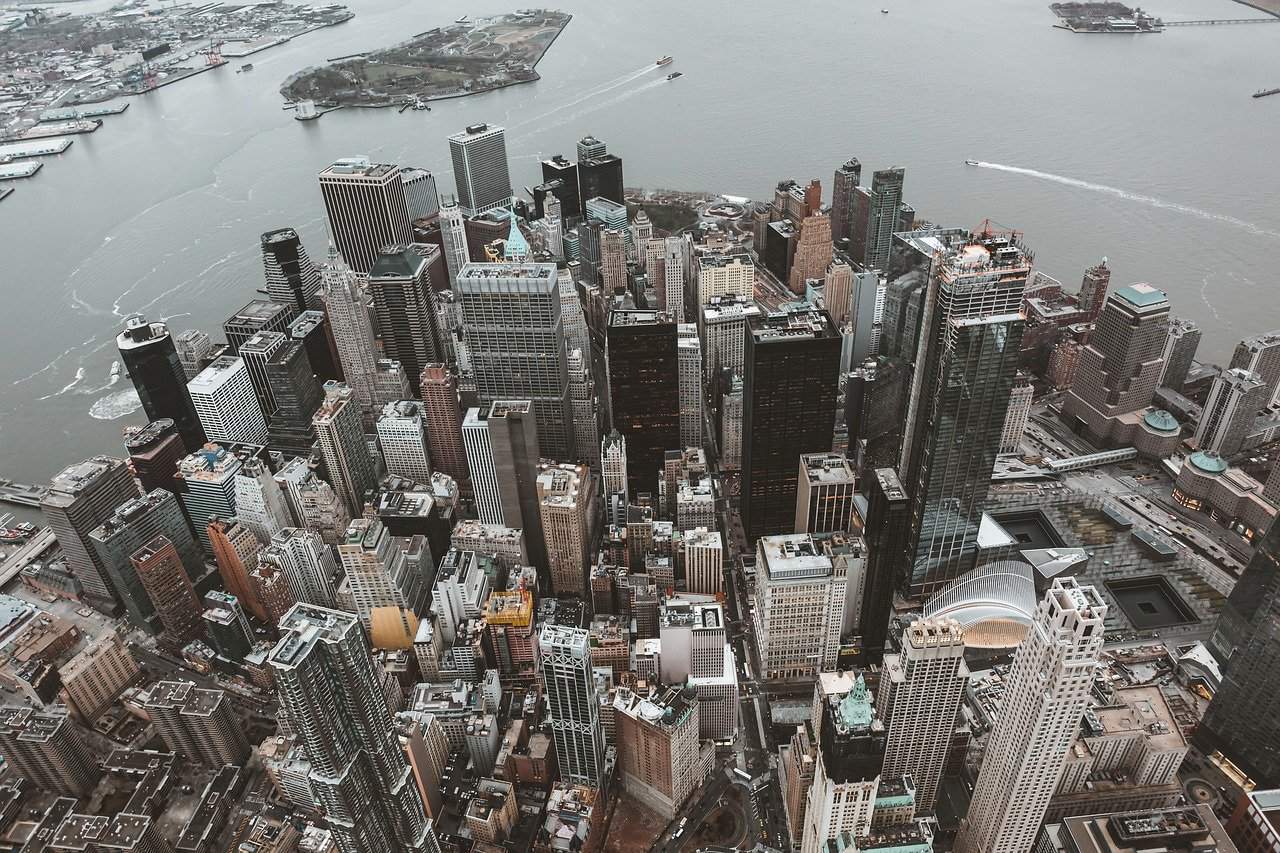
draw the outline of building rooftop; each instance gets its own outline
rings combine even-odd
[[[237,356],[225,355],[218,357],[188,382],[189,392],[211,394],[217,390],[230,379],[243,364],[242,359]]]
[[[644,309],[613,309],[609,315],[609,327],[654,326],[674,323],[672,316],[665,311],[660,311]]]
[[[353,156],[338,159],[319,173],[321,178],[328,178],[348,176],[361,176],[371,178],[382,178],[399,171],[399,166],[388,164],[373,164],[367,156]]]
[[[808,533],[761,537],[757,546],[770,580],[790,580],[825,577],[831,576],[833,569],[832,562]]]
[[[817,453],[813,454],[802,454],[800,458],[809,484],[855,483],[856,479],[856,474],[851,463],[844,454],[830,453]]]
[[[1136,308],[1147,308],[1152,306],[1167,305],[1167,297],[1164,292],[1146,283],[1140,283],[1117,289],[1112,292],[1113,297],[1122,299]]]
[[[821,339],[838,337],[838,332],[827,315],[805,303],[788,310],[773,311],[761,316],[753,316],[748,319],[748,330],[755,342],[761,344],[800,339]]]

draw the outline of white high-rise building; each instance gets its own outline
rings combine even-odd
[[[428,452],[424,403],[416,400],[401,400],[384,406],[376,426],[380,445],[387,473],[409,479],[421,484],[428,484],[431,478],[432,468]]]
[[[599,786],[602,780],[605,751],[604,729],[601,725],[592,669],[590,636],[588,630],[544,623],[539,634],[537,646],[540,672],[548,704],[548,715],[556,751],[557,766],[564,780],[571,784]]]
[[[681,447],[701,447],[703,443],[702,429],[703,425],[702,364],[701,348],[696,325],[682,323],[677,326],[678,371],[680,409],[679,418]]]
[[[686,584],[690,593],[713,595],[724,591],[724,550],[721,532],[701,527],[685,532],[683,539]]]
[[[486,418],[482,417],[480,408],[469,408],[466,413],[462,426],[462,433],[468,468],[470,472],[479,520],[486,524],[503,525],[502,505],[494,462],[491,439]]]
[[[402,612],[424,613],[430,593],[430,586],[418,571],[416,563],[407,559],[400,540],[393,536],[379,520],[360,518],[352,521],[338,550],[339,558],[352,594],[357,614],[366,631],[371,631],[371,615],[374,608],[394,607]]]
[[[479,124],[468,126],[464,131],[448,136],[458,197],[458,206],[465,215],[472,216],[499,208],[510,208],[512,201],[512,193],[505,141],[505,129],[499,126]]]
[[[735,296],[712,297],[700,307],[700,331],[703,337],[703,370],[704,382],[710,382],[717,371],[727,369],[739,374],[743,373],[746,330],[749,320],[761,316],[761,309],[749,299],[745,301]]]
[[[372,163],[367,156],[341,158],[319,173],[319,182],[326,209],[331,237],[343,259],[357,272],[366,273],[371,269],[379,250],[384,246],[405,244],[412,241],[412,226],[400,166]]]
[[[1033,399],[1034,391],[1029,376],[1020,372],[1015,378],[1010,394],[1010,401],[1002,432],[1000,453],[1016,453],[1028,423]]]
[[[938,784],[955,729],[958,709],[969,674],[964,658],[963,628],[953,620],[926,620],[916,620],[904,631],[900,654],[886,654],[877,699],[877,713],[889,728],[882,774],[888,777],[910,776],[915,784],[915,805],[917,814],[933,813]]]
[[[334,579],[337,574],[337,566],[331,552],[318,533],[300,528],[286,528],[276,533],[267,547],[259,554],[259,562],[273,565],[285,578],[295,601],[330,607],[334,599]]]
[[[595,473],[600,473],[599,402],[594,386],[589,363],[583,350],[574,348],[568,354],[568,369],[570,380],[570,392],[574,430],[574,446],[576,458],[587,463]]]
[[[607,523],[625,526],[628,500],[626,440],[623,435],[615,430],[604,436],[601,442],[601,463]]]
[[[1014,654],[1001,712],[992,732],[970,805],[954,847],[956,853],[1026,853],[1032,846],[1086,708],[1104,637],[1107,606],[1094,588],[1068,577],[1055,579],[1038,608],[1030,630]]]
[[[546,231],[547,250],[556,258],[560,259],[564,258],[562,205],[558,197],[549,194],[544,202],[544,215],[542,221]]]
[[[324,304],[346,384],[352,389],[361,408],[368,413],[373,411],[373,387],[377,355],[367,296],[354,272],[330,245],[327,262],[321,268],[321,299]]]
[[[664,252],[664,277],[665,309],[675,322],[683,324],[685,317],[685,241],[678,236],[666,237]]]
[[[845,606],[847,578],[845,562],[832,560],[808,534],[760,537],[757,545],[755,632],[765,679],[814,676],[818,671],[835,669]]]
[[[234,356],[221,356],[188,382],[187,388],[208,441],[232,444],[240,443],[258,445],[265,444],[267,436],[266,422],[244,360]]]
[[[377,480],[374,464],[364,437],[360,411],[352,389],[342,383],[331,381],[325,383],[325,398],[313,417],[321,455],[335,491],[340,495],[353,518],[362,515],[367,491],[376,487]]]
[[[591,352],[591,344],[584,311],[570,270],[566,268],[557,271],[557,287],[559,292],[566,350],[578,349],[588,356]]]
[[[451,289],[456,287],[457,276],[465,265],[470,262],[469,251],[465,228],[465,218],[455,198],[451,196],[444,196],[439,210],[442,241],[444,245],[444,255]]]
[[[278,483],[262,459],[255,457],[245,461],[237,472],[235,479],[235,495],[236,517],[238,521],[252,531],[262,545],[269,543],[276,532],[293,524],[285,497]]]
[[[451,548],[441,560],[434,582],[433,612],[438,616],[443,639],[452,645],[461,627],[468,621],[481,618],[490,589],[489,579],[479,561],[476,552]]]
[[[709,303],[714,296],[733,296],[748,303],[753,299],[755,274],[755,267],[750,255],[741,250],[728,253],[703,254],[697,258],[698,301],[701,306]]]

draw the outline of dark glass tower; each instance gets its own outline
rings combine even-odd
[[[806,308],[749,318],[744,353],[741,514],[749,544],[762,536],[793,533],[800,454],[831,451],[838,393],[841,339],[827,313]]]
[[[176,478],[178,462],[189,453],[172,419],[164,418],[126,432],[124,446],[129,455],[129,464],[142,487],[144,493],[160,487],[176,494],[180,491]]]
[[[296,231],[290,228],[285,228],[263,233],[260,239],[268,295],[272,301],[290,306],[294,314],[321,307],[319,296],[320,282],[319,272],[304,248]]]
[[[316,440],[316,433],[312,418],[324,400],[324,390],[314,374],[305,349],[297,340],[289,340],[265,364],[266,379],[273,392],[276,410],[268,416],[268,449],[282,452],[286,459],[298,456],[309,457]]]
[[[263,331],[286,332],[295,313],[289,306],[271,301],[254,299],[224,321],[223,328],[232,355],[238,355],[241,344]]]
[[[578,160],[580,198],[584,200],[599,197],[604,197],[620,204],[625,204],[622,159],[612,154],[606,154]]]
[[[610,314],[606,338],[606,355],[612,428],[626,437],[628,492],[634,497],[642,491],[657,495],[657,483],[667,450],[680,450],[677,325],[665,311],[614,310]],[[793,462],[793,479],[798,469],[798,456]]]
[[[901,212],[905,175],[905,169],[896,168],[875,171],[871,187],[865,255],[865,267],[883,270],[888,263],[892,236],[901,226]]]
[[[206,440],[187,387],[187,379],[168,328],[164,323],[149,323],[138,314],[127,319],[125,329],[117,336],[117,344],[124,367],[136,389],[147,417],[152,421],[167,418],[173,420],[186,447],[201,447]]]
[[[559,154],[541,163],[543,181],[548,190],[558,198],[561,203],[562,216],[566,219],[580,217],[582,213],[582,198],[579,194],[579,178],[577,165]],[[561,182],[558,186],[553,183],[558,180]]]
[[[1275,686],[1280,683],[1280,523],[1272,523],[1228,599],[1210,644],[1213,651],[1224,664],[1225,672],[1221,686],[1211,702],[1196,733],[1196,742],[1205,753],[1220,748],[1227,757],[1244,769],[1262,788],[1280,786],[1280,693]]]
[[[1001,437],[1018,360],[1024,322],[1020,309],[1031,264],[1011,236],[982,235],[948,243],[937,261],[924,302],[903,443],[901,471],[913,494],[911,594],[928,596],[971,567],[977,531]]]
[[[344,381],[343,370],[326,313],[322,310],[309,310],[302,313],[289,327],[289,336],[302,344],[306,351],[307,357],[316,376],[321,383],[332,380],[337,381]]]
[[[867,509],[866,524],[863,534],[868,546],[868,565],[859,623],[863,646],[870,662],[879,663],[883,655],[894,591],[900,584],[910,532],[910,499],[893,468],[879,468],[867,479]]]
[[[385,357],[401,361],[414,394],[418,395],[421,371],[428,364],[443,361],[443,348],[438,323],[438,313],[429,268],[433,260],[441,257],[438,248],[431,246],[420,247],[425,254],[420,254],[406,246],[384,248],[379,254],[369,274],[368,285],[372,297]]]
[[[853,225],[855,218],[856,192],[860,182],[861,165],[857,158],[851,158],[834,172],[831,212],[832,241],[849,240],[853,235]]]

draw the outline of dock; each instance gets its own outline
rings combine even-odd
[[[43,123],[94,118],[98,117],[121,114],[127,110],[129,106],[128,101],[119,104],[76,107],[56,108],[43,111],[38,120]]]
[[[37,160],[25,160],[18,162],[0,164],[0,181],[7,180],[13,180],[31,177],[39,171],[43,164]],[[4,501],[3,493],[0,493],[0,501]]]
[[[46,140],[36,140],[4,144],[0,144],[0,161],[7,157],[14,160],[60,154],[67,150],[73,142],[72,138],[60,137]]]
[[[52,137],[92,133],[99,129],[103,123],[101,119],[78,119],[47,124],[39,124],[24,131],[19,138],[24,140],[45,139]]]
[[[1204,19],[1180,21],[1165,21],[1164,26],[1169,27],[1196,26],[1230,25],[1249,24],[1280,23],[1280,17],[1257,17],[1253,18],[1233,19]]]
[[[2,201],[15,191],[10,187],[0,187],[0,201]]]
[[[39,507],[41,500],[47,495],[47,489],[39,487],[18,483],[0,478],[0,502],[14,504],[29,507]]]
[[[26,568],[45,553],[57,543],[56,535],[46,526],[0,564],[0,587],[6,586]]]

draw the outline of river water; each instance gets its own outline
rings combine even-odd
[[[805,0],[800,4],[743,0],[652,0],[642,3],[562,0],[574,19],[540,64],[540,82],[435,105],[429,112],[343,110],[307,124],[292,120],[276,90],[285,76],[324,59],[391,44],[459,17],[512,11],[510,0],[351,0],[356,19],[252,57],[254,71],[237,75],[234,64],[141,97],[17,189],[0,207],[0,341],[0,476],[40,483],[65,464],[96,452],[119,453],[120,427],[141,421],[141,412],[103,419],[128,408],[127,378],[109,386],[115,334],[131,311],[218,333],[221,321],[262,287],[257,235],[282,226],[298,227],[314,256],[324,256],[322,209],[315,173],[336,157],[357,154],[431,168],[452,192],[446,135],[478,121],[506,125],[514,183],[536,183],[538,158],[573,151],[575,140],[591,132],[624,159],[627,184],[767,197],[777,179],[820,177],[828,193],[832,170],[850,156],[860,157],[865,171],[897,164],[907,168],[907,197],[923,217],[974,227],[986,218],[1023,231],[1041,269],[1074,287],[1083,268],[1107,255],[1119,285],[1145,279],[1169,290],[1176,310],[1204,327],[1203,356],[1220,360],[1240,337],[1280,325],[1276,296],[1280,220],[1274,152],[1280,137],[1280,97],[1251,100],[1253,90],[1280,85],[1280,24],[1179,28],[1148,36],[1083,36],[1055,30],[1046,4],[1029,0]],[[1151,11],[1169,20],[1259,15],[1228,0],[1152,0]],[[651,61],[669,52],[684,77],[668,84]]]

